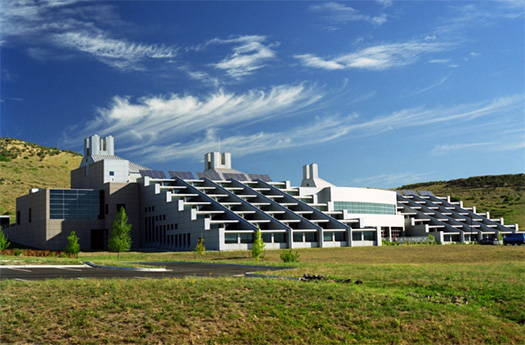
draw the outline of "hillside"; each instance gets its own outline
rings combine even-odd
[[[396,188],[400,190],[406,189],[411,190],[428,190],[439,196],[451,196],[453,201],[462,200],[465,206],[476,206],[478,212],[490,212],[491,218],[496,218],[503,217],[505,220],[505,224],[511,224],[518,223],[521,230],[525,229],[525,174],[483,176],[466,178],[447,181],[440,181],[412,184]]]
[[[12,138],[0,138],[0,215],[11,215],[11,222],[15,222],[16,206],[16,198],[23,195],[27,194],[31,188],[70,188],[70,171],[78,167],[83,156],[74,152],[60,150],[56,148],[43,147],[35,144]]]

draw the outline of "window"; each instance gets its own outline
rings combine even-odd
[[[363,240],[361,238],[362,233],[360,232],[353,232],[352,235],[352,240],[355,241],[359,241]]]
[[[50,219],[82,219],[91,220],[102,219],[101,210],[103,202],[103,194],[98,190],[72,190],[52,189],[50,192],[50,199],[49,203],[50,211]]]
[[[271,243],[272,241],[272,234],[270,233],[262,233],[262,236],[263,242],[267,243]]]
[[[372,241],[375,240],[375,233],[373,232],[366,232],[362,233],[364,234],[364,240],[368,241]]]
[[[109,176],[115,176],[115,172],[113,171],[109,171]]]
[[[334,201],[334,210],[346,210],[350,213],[359,214],[381,214],[396,215],[396,205],[392,204],[361,202],[339,201]]]
[[[335,241],[342,242],[342,241],[346,241],[347,240],[346,238],[346,234],[347,236],[346,232],[336,232],[334,233],[335,235]]]
[[[293,242],[303,242],[303,234],[305,233],[293,233]]]
[[[333,233],[334,232],[325,232],[323,235],[323,240],[327,242],[329,242],[333,241],[332,237]]]
[[[240,242],[243,243],[253,243],[254,239],[254,237],[252,233],[241,233],[240,236]]]
[[[315,232],[306,232],[305,235],[305,242],[317,242],[317,233]]]
[[[285,243],[286,241],[286,233],[274,233],[273,235],[274,239],[274,243]]]
[[[237,238],[237,234],[226,233],[225,236],[225,243],[238,243]]]

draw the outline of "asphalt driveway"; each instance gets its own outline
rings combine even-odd
[[[24,281],[56,279],[81,279],[92,278],[101,279],[108,278],[141,279],[178,278],[191,276],[198,277],[242,276],[246,273],[271,270],[281,270],[286,268],[262,266],[223,264],[201,263],[173,262],[151,263],[147,265],[158,265],[166,268],[166,270],[132,270],[128,268],[120,269],[104,267],[93,267],[86,265],[51,266],[51,265],[40,266],[36,265],[28,266],[19,265],[7,266],[0,265],[0,280],[5,280],[10,279]]]

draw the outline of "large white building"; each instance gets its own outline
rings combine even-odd
[[[152,170],[114,155],[114,138],[94,136],[85,139],[84,156],[80,167],[71,172],[71,189],[34,189],[28,194],[17,199],[17,225],[6,230],[9,239],[14,242],[42,249],[64,249],[71,231],[76,231],[82,250],[106,250],[112,222],[119,208],[124,207],[131,223],[132,250],[192,250],[202,236],[207,250],[229,250],[250,249],[256,231],[260,229],[267,249],[382,245],[382,241],[409,238],[427,238],[431,234],[441,243],[478,241],[483,238],[513,233],[518,230],[517,225],[505,226],[502,219],[490,219],[488,214],[478,214],[474,208],[464,208],[461,202],[450,202],[449,198],[436,197],[431,192],[395,191],[364,188],[338,187],[320,178],[317,164],[304,165],[302,186],[291,186],[290,181],[274,182],[268,175],[243,173],[232,168],[232,162],[230,153],[211,152],[204,155],[204,172],[169,171],[167,177],[164,172]]]

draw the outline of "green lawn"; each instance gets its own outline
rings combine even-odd
[[[1,299],[0,343],[98,344],[103,343],[187,343],[206,344],[221,343],[318,344],[322,343],[471,344],[497,343],[502,344],[523,344],[525,328],[525,247],[513,247],[468,245],[438,246],[413,246],[298,250],[302,262],[294,264],[295,268],[278,273],[283,275],[299,277],[306,273],[323,275],[328,279],[318,282],[304,282],[279,279],[237,278],[197,278],[150,280],[57,280],[41,282],[4,281],[0,283]],[[132,260],[163,261],[194,260],[194,253],[125,253],[120,261]],[[207,261],[256,264],[245,252],[209,253],[204,257]],[[79,260],[115,262],[115,254],[99,253],[81,253]],[[278,251],[267,251],[262,264],[281,265]],[[351,279],[352,283],[342,283],[346,279]],[[353,284],[357,280],[362,280],[363,284]]]

